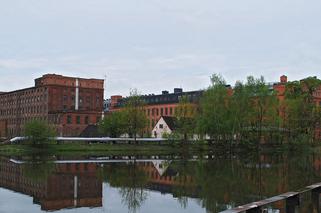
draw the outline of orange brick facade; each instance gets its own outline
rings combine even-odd
[[[35,80],[35,86],[30,88],[0,94],[0,137],[10,137],[23,135],[24,125],[29,121],[35,119],[47,121],[54,126],[59,136],[77,136],[90,124],[95,124],[100,120],[103,107],[104,81],[99,79],[89,79],[75,78],[52,74],[47,74]]]
[[[184,92],[180,89],[176,88],[174,93],[168,93],[168,91],[163,91],[162,95],[149,95],[141,96],[142,100],[145,102],[144,111],[147,117],[148,121],[148,125],[147,132],[151,132],[151,131],[162,116],[169,116],[171,117],[175,115],[175,110],[178,106],[180,100],[183,96],[188,98],[191,102],[196,104],[201,96],[203,91]],[[121,96],[117,95],[118,96],[111,96],[111,101],[110,112],[121,110],[122,107],[126,99]]]
[[[288,77],[284,75],[280,77],[280,82],[273,85],[274,92],[275,90],[277,95],[277,96],[280,102],[284,101],[285,97],[286,85],[288,81],[287,78]],[[319,86],[313,93],[313,98],[316,105],[321,107],[321,86]],[[321,138],[321,129],[319,128],[317,128],[315,132],[315,137],[317,138]],[[282,117],[284,113],[283,114],[282,103],[281,105],[281,111],[280,109],[281,117]]]

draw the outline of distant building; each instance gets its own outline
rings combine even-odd
[[[143,95],[141,97],[143,101],[144,101],[146,105],[144,109],[148,119],[148,132],[150,132],[154,127],[157,121],[163,116],[173,117],[175,113],[175,110],[179,103],[182,97],[187,97],[191,103],[199,104],[198,103],[204,91],[203,90],[195,91],[183,92],[183,89],[179,88],[175,88],[173,93],[169,93],[168,91],[162,91],[162,94],[156,95],[155,94]],[[109,112],[118,111],[125,105],[127,98],[123,98],[122,96],[111,96],[111,104]]]
[[[10,137],[23,135],[24,125],[29,121],[35,119],[46,121],[54,126],[60,136],[77,136],[90,124],[96,124],[101,118],[103,106],[104,80],[98,79],[89,79],[69,77],[53,74],[47,74],[35,80],[35,86],[28,88],[0,94],[0,137]]]
[[[288,83],[288,79],[287,76],[283,75],[280,78],[280,82],[274,84],[273,88],[276,93],[279,100],[282,101],[285,99],[286,85]],[[321,84],[313,93],[313,99],[316,105],[321,107]],[[321,132],[320,123],[321,123],[320,121],[316,130],[315,133],[316,138],[321,138]],[[284,114],[284,109],[281,108],[280,112],[282,117]],[[301,82],[305,80],[303,79],[302,79]],[[317,78],[316,76],[313,78]]]
[[[104,111],[105,113],[110,111],[111,103],[111,99],[107,99],[105,100],[104,101]]]
[[[280,101],[283,101],[285,98],[286,84],[288,83],[288,79],[287,76],[283,75],[280,78],[280,82],[278,82],[273,85],[273,89],[277,92],[277,96]],[[316,105],[321,106],[321,84],[313,93],[314,103],[315,101]],[[304,79],[300,80],[303,81],[304,81]],[[317,78],[316,76],[313,78]]]

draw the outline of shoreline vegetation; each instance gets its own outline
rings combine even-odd
[[[171,144],[168,142],[161,144],[156,143],[142,144],[116,144],[94,143],[77,142],[76,143],[49,144],[33,146],[29,144],[0,144],[0,155],[5,156],[20,156],[37,154],[56,155],[109,155],[129,155],[133,156],[166,155],[188,155],[217,154],[244,154],[280,152],[303,151],[321,153],[321,146],[313,146],[306,144],[264,144],[260,145],[260,149],[258,150],[256,144],[249,144],[245,145],[241,144],[230,147],[229,145],[221,143],[217,144],[198,143],[188,144],[179,142],[175,142]]]
[[[321,116],[321,106],[315,97],[315,93],[321,86],[321,80],[314,77],[309,77],[300,81],[285,82],[275,85],[268,84],[264,79],[264,77],[256,78],[249,76],[245,82],[237,81],[233,87],[227,84],[224,78],[220,75],[214,74],[211,78],[211,85],[205,90],[199,100],[195,101],[193,97],[183,96],[180,97],[178,106],[174,109],[175,125],[174,131],[165,135],[166,138],[188,141],[194,138],[210,140],[215,143],[219,142],[239,144],[255,141],[258,147],[260,143],[267,143],[271,141],[277,143],[304,143],[317,144],[321,138],[320,126]],[[133,138],[140,137],[150,137],[153,133],[145,130],[150,124],[144,107],[146,104],[135,89],[128,97],[124,99],[122,107],[117,111],[113,112],[104,118],[98,126],[102,136],[119,137],[123,134]],[[282,88],[277,90],[275,86]],[[155,124],[153,119],[152,126]],[[151,114],[154,115],[154,109]]]

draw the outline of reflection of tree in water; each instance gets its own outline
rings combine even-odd
[[[53,173],[55,168],[55,164],[46,157],[42,156],[36,156],[34,155],[29,159],[22,165],[22,169],[24,176],[32,181],[37,183],[41,183],[47,181],[48,177]]]
[[[127,164],[119,164],[119,163],[104,165],[103,169],[100,175],[106,181],[113,187],[120,188],[119,192],[122,198],[122,203],[128,207],[129,212],[136,212],[146,200],[148,196],[147,192],[143,189],[147,186],[148,177],[145,171],[135,162]]]
[[[191,181],[193,174],[193,169],[194,169],[192,164],[187,162],[189,161],[183,155],[183,159],[181,161],[177,161],[171,164],[171,169],[175,170],[177,173],[175,180],[176,184],[174,184],[172,193],[178,198],[177,200],[181,207],[185,209],[188,205],[188,196],[192,194],[195,194],[195,187],[193,183],[191,183]]]
[[[147,194],[146,191],[143,190],[143,188],[131,187],[127,187],[125,188],[121,188],[120,191],[119,191],[122,198],[122,203],[128,207],[129,212],[131,212],[135,213],[141,206],[147,198]]]
[[[199,188],[199,192],[198,196],[200,200],[200,204],[210,212],[219,212],[228,208],[260,200],[290,191],[295,190],[318,181],[319,174],[315,176],[312,159],[304,155],[289,156],[285,155],[276,154],[274,155],[268,155],[252,156],[248,157],[242,156],[238,159],[218,159],[196,163],[194,171],[196,183]]]
[[[286,154],[260,154],[256,153],[251,156],[218,156],[210,160],[189,161],[187,157],[179,161],[172,161],[161,178],[157,177],[152,177],[150,181],[154,180],[156,184],[164,184],[164,189],[171,192],[183,209],[188,207],[188,197],[197,198],[197,203],[209,212],[213,213],[222,211],[228,208],[270,197],[289,191],[295,190],[318,181],[320,177],[320,171],[313,166],[316,157],[310,155]],[[146,170],[142,164],[133,163],[127,164],[112,164],[104,165],[102,172],[102,176],[111,186],[120,188],[119,192],[122,197],[123,204],[127,206],[130,212],[137,212],[147,198],[147,194],[144,190],[147,186],[148,179]]]
[[[188,204],[188,198],[186,197],[180,196],[178,199],[178,203],[180,204],[182,208],[186,209]]]

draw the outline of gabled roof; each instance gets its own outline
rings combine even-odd
[[[175,130],[176,128],[177,119],[175,117],[165,116],[160,117],[163,118],[167,125],[171,130]]]

